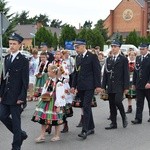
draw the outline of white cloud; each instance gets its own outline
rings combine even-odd
[[[8,0],[8,6],[12,7],[11,8],[11,12],[17,12],[21,13],[24,10],[29,11],[30,16],[33,16],[41,14],[45,14],[49,16],[49,19],[58,19],[63,21],[63,23],[68,23],[76,26],[80,23],[82,24],[87,20],[93,21],[93,25],[94,24],[100,19],[104,19],[109,15],[110,9],[114,9],[120,2],[122,0],[27,0],[23,1],[19,0]]]

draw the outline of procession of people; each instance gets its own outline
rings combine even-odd
[[[21,127],[21,114],[28,103],[35,100],[37,104],[33,111],[33,115],[31,116],[31,120],[40,124],[39,132],[40,132],[39,136],[35,138],[35,143],[40,143],[45,142],[47,132],[51,135],[51,128],[55,128],[54,136],[50,139],[53,143],[61,140],[60,135],[62,133],[66,134],[69,130],[69,124],[71,124],[68,117],[73,117],[73,107],[79,107],[81,114],[80,122],[78,126],[82,128],[80,134],[79,132],[78,137],[84,140],[90,135],[95,133],[95,127],[92,109],[92,107],[97,107],[95,95],[99,96],[103,93],[107,94],[109,103],[110,112],[107,113],[110,115],[111,124],[105,128],[106,130],[117,129],[118,126],[117,121],[117,115],[119,110],[122,120],[122,125],[124,129],[130,124],[126,114],[132,113],[132,99],[136,99],[136,112],[135,119],[130,122],[133,124],[141,124],[145,97],[147,101],[149,109],[149,117],[150,115],[150,55],[148,49],[148,44],[142,43],[139,47],[140,55],[137,55],[135,51],[130,49],[127,57],[120,51],[121,43],[117,40],[112,41],[111,46],[111,54],[105,58],[102,52],[96,47],[95,51],[86,49],[86,41],[83,39],[76,39],[74,42],[74,48],[78,55],[74,58],[69,55],[69,51],[64,49],[55,51],[55,54],[48,52],[48,48],[46,43],[42,42],[40,46],[42,51],[39,56],[37,49],[33,49],[31,59],[29,60],[19,52],[23,38],[14,32],[9,38],[9,46],[10,50],[9,54],[5,56],[3,69],[1,77],[0,94],[0,119],[2,122],[13,134],[12,150],[20,150],[23,141],[27,139],[29,133],[26,133]],[[124,97],[128,99],[128,108],[126,113],[123,103]],[[148,122],[150,122],[150,118],[148,118]],[[63,128],[61,132],[61,124]]]

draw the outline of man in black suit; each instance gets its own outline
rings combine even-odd
[[[48,48],[46,43],[42,42],[40,46],[42,51],[42,52],[46,52],[47,54],[47,60],[51,63],[54,59],[54,57],[52,53],[50,52],[48,52]]]
[[[24,39],[19,35],[15,33],[13,33],[9,38],[9,40],[10,54],[6,55],[5,57],[3,69],[3,73],[1,81],[0,92],[0,119],[3,123],[13,134],[12,150],[20,150],[21,148],[22,143],[27,137],[27,136],[26,132],[21,130],[21,114],[23,106],[24,105],[26,104],[26,99],[28,86],[29,78],[29,63],[27,59],[19,52],[19,48],[21,47],[21,43]]]
[[[92,134],[94,133],[94,129],[95,127],[94,123],[93,118],[91,107],[91,102],[94,94],[94,90],[96,90],[96,92],[100,92],[101,90],[101,82],[100,84],[101,79],[100,75],[101,69],[97,56],[86,50],[86,42],[83,40],[76,40],[74,44],[76,52],[78,53],[78,56],[76,56],[81,58],[77,58],[77,66],[75,69],[75,71],[72,86],[72,91],[73,93],[76,88],[80,97],[83,109],[83,125],[81,133],[78,136],[84,139],[86,139],[87,135]]]
[[[112,51],[112,57],[108,57],[106,60],[102,83],[102,88],[106,90],[107,87],[107,89],[109,98],[110,116],[111,122],[110,126],[106,127],[105,129],[107,130],[112,129],[116,129],[117,127],[117,108],[119,109],[122,119],[123,127],[126,128],[128,123],[127,124],[127,119],[125,114],[124,107],[122,103],[123,99],[123,94],[128,92],[129,86],[129,76],[128,61],[126,57],[120,54],[120,46],[121,46],[120,42],[116,41],[113,41],[111,45]]]
[[[141,124],[142,122],[142,115],[144,104],[144,99],[146,98],[148,102],[149,112],[149,116],[150,114],[150,54],[148,52],[148,46],[150,45],[144,43],[140,45],[140,56],[137,56],[136,61],[133,77],[133,89],[136,89],[136,111],[135,120],[131,121],[134,124]],[[147,121],[150,122],[150,119]]]

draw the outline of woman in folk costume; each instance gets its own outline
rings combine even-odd
[[[46,52],[42,52],[40,55],[40,63],[35,73],[36,78],[35,91],[35,97],[39,97],[41,93],[43,87],[45,83],[47,78],[48,78],[47,71],[48,65],[49,63],[47,59],[47,54]]]
[[[29,93],[28,97],[28,101],[32,101],[33,99],[34,92],[35,80],[36,82],[35,72],[37,69],[39,64],[39,60],[38,53],[37,49],[34,48],[32,51],[32,55],[33,55],[30,60],[29,65],[29,84],[28,93]]]
[[[38,143],[43,142],[45,141],[45,137],[46,125],[50,125],[55,126],[55,132],[53,138],[52,137],[51,141],[56,141],[60,140],[60,124],[64,123],[63,122],[63,114],[62,107],[65,106],[66,103],[65,98],[65,91],[63,83],[57,79],[58,68],[54,65],[49,65],[48,70],[48,74],[49,78],[46,82],[43,88],[42,92],[41,99],[38,104],[35,110],[35,112],[33,116],[32,121],[42,124],[41,129],[41,133],[39,137],[34,140]]]
[[[134,50],[130,50],[128,54],[128,63],[129,67],[130,79],[130,85],[132,85],[133,78],[134,66],[135,66],[136,52]],[[131,89],[131,86],[128,93],[126,96],[127,99],[128,97],[128,108],[126,113],[132,113],[132,99],[134,99],[136,95],[135,90]]]

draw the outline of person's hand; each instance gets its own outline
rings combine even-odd
[[[25,102],[21,100],[17,100],[17,104],[20,105],[24,103]]]
[[[102,89],[99,87],[98,87],[95,89],[96,93],[101,93]]]
[[[150,83],[148,83],[145,85],[145,89],[150,89]]]
[[[125,95],[128,94],[129,90],[127,89],[125,89],[124,92]]]
[[[135,85],[132,85],[131,89],[132,87],[132,90],[134,90],[136,89]]]
[[[101,93],[105,93],[105,89],[101,89]]]
[[[70,91],[73,95],[75,92],[75,88],[71,88]]]
[[[59,113],[60,111],[60,107],[57,107],[56,109],[56,113]]]

